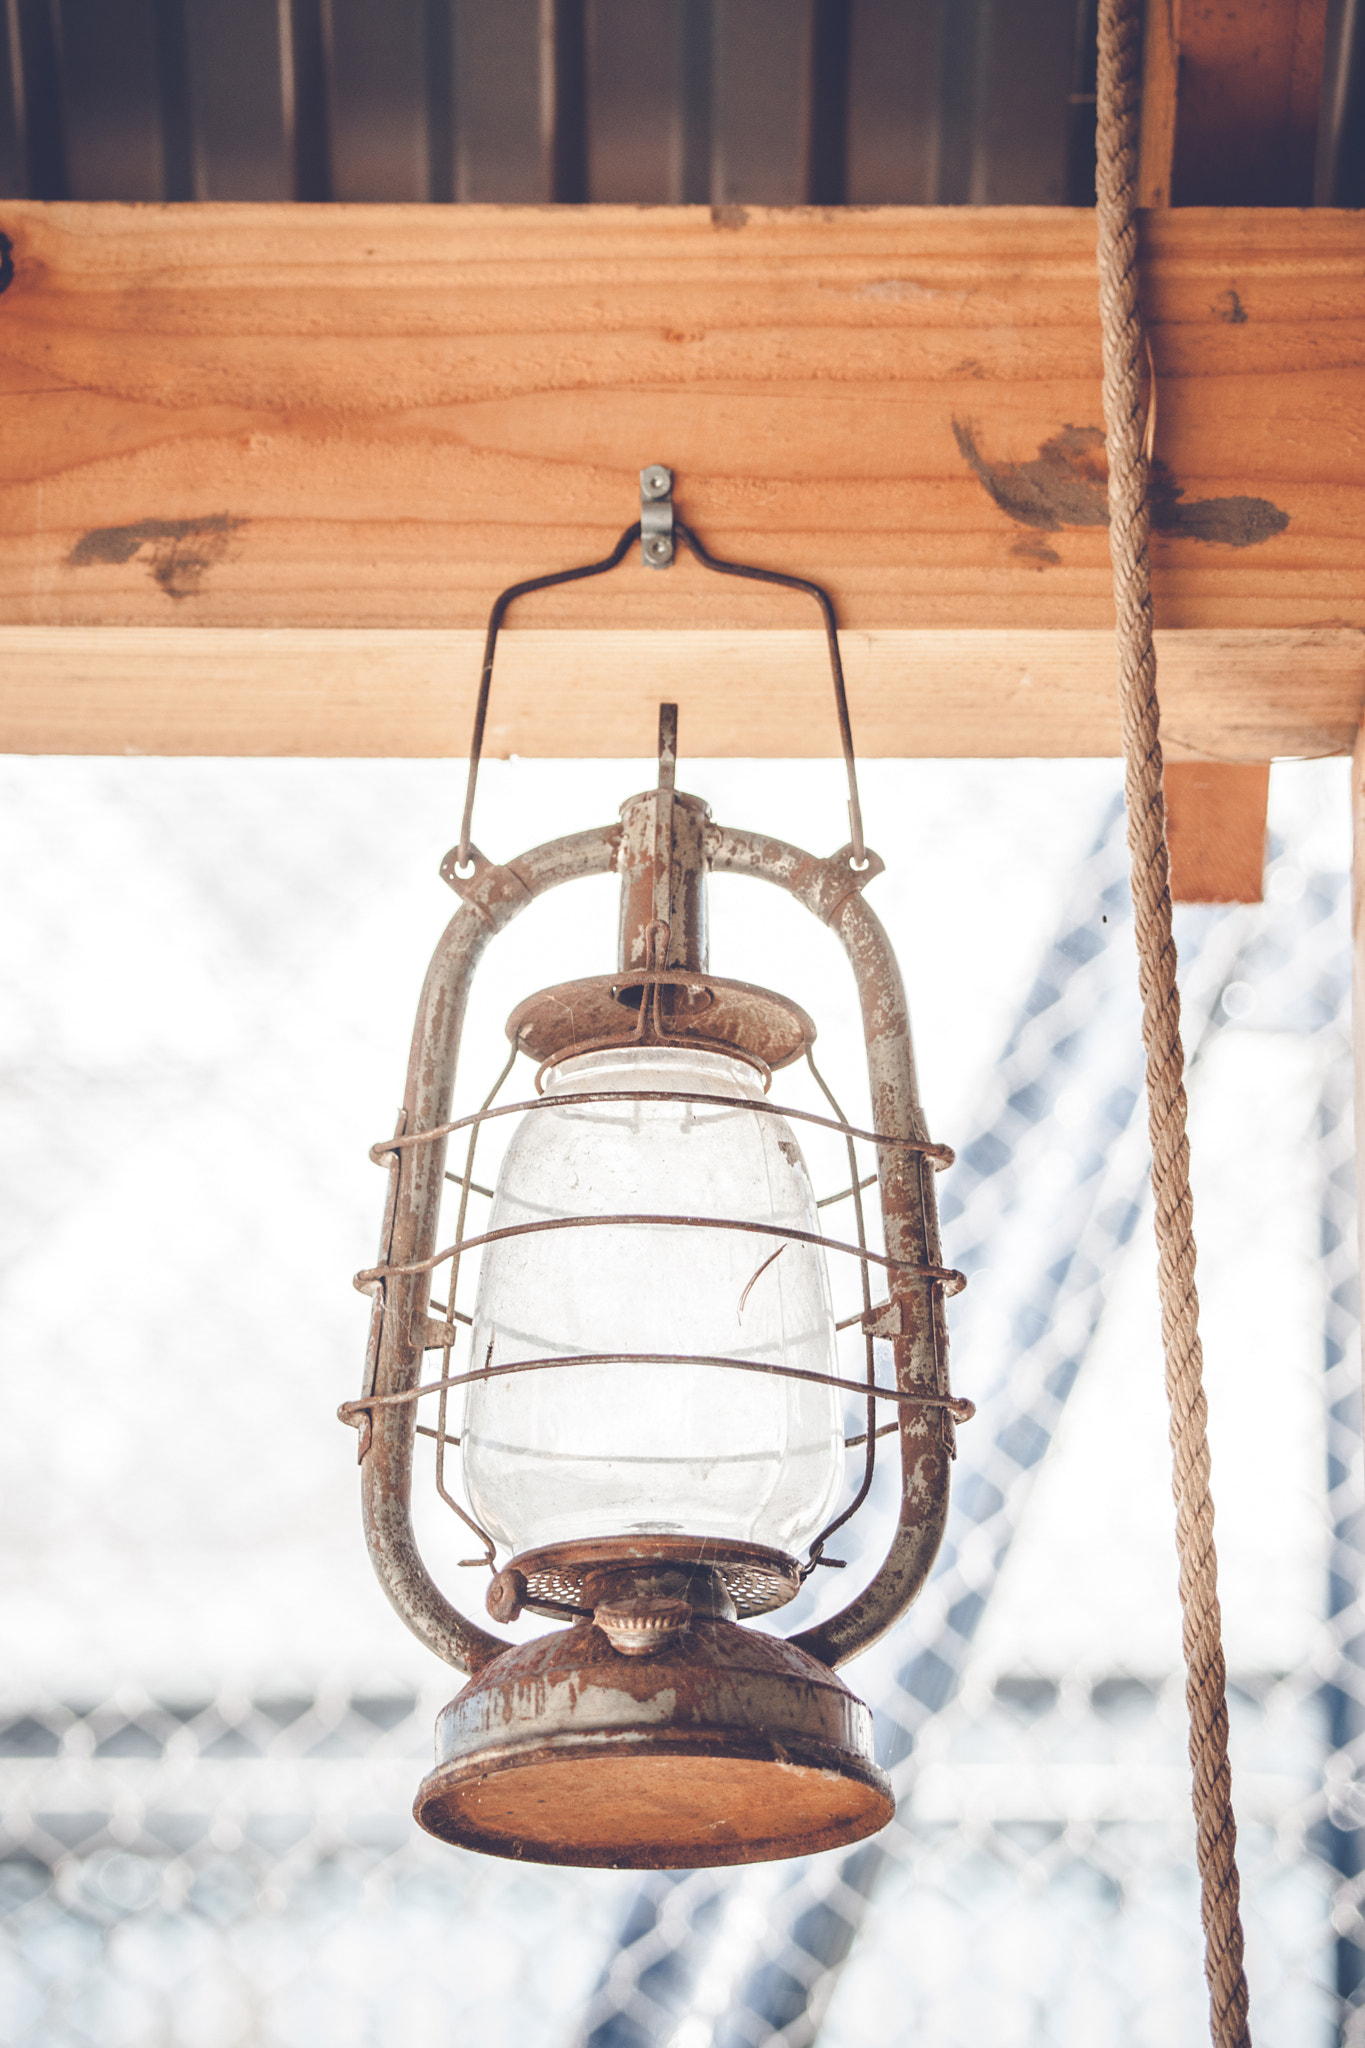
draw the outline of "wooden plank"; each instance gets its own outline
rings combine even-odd
[[[10,203],[0,208],[16,271],[0,302],[0,384],[7,401],[0,461],[0,621],[16,624],[457,627],[479,624],[493,592],[516,577],[590,557],[633,516],[641,458],[676,466],[682,505],[716,549],[827,580],[851,629],[1107,629],[1109,622],[1092,216],[1063,209],[804,210],[203,207],[151,209]],[[1365,625],[1365,477],[1360,460],[1365,321],[1365,219],[1349,213],[1175,211],[1146,218],[1144,263],[1161,386],[1159,513],[1154,565],[1159,624],[1207,630]],[[796,599],[702,576],[687,563],[537,599],[540,626],[786,627]]]
[[[1165,784],[1171,887],[1174,900],[1187,903],[1253,903],[1262,900],[1269,776],[1269,764],[1231,765],[1219,762],[1173,760],[1166,765]]]
[[[0,749],[13,752],[356,756],[460,756],[467,747],[483,634],[376,630],[262,631],[203,628],[62,629],[0,628]],[[838,752],[822,638],[816,631],[548,631],[510,629],[501,640],[487,738],[491,754],[649,756],[661,698],[681,703],[685,749],[691,756],[822,756]],[[853,631],[843,641],[857,747],[867,757],[1116,755],[1119,750],[1112,633]],[[1266,760],[1276,755],[1349,751],[1365,706],[1365,635],[1347,628],[1302,632],[1158,632],[1164,737],[1171,759]]]

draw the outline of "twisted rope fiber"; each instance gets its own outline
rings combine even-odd
[[[1167,1388],[1195,1817],[1213,2041],[1217,2048],[1251,2048],[1227,1736],[1226,1675],[1222,1644],[1197,1296],[1176,953],[1173,938],[1150,582],[1148,476],[1141,394],[1142,333],[1139,313],[1136,188],[1141,49],[1141,0],[1099,0],[1097,215],[1111,557],[1115,600],[1129,846],[1139,961]]]

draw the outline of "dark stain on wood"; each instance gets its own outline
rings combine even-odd
[[[747,225],[749,216],[746,206],[733,204],[713,205],[710,210],[713,226],[722,229],[741,229]]]
[[[1157,460],[1152,466],[1150,492],[1154,530],[1165,535],[1240,548],[1262,544],[1288,529],[1290,515],[1267,499],[1245,495],[1196,500],[1183,504],[1183,490],[1164,464]]]
[[[1219,295],[1220,319],[1229,324],[1246,324],[1249,317],[1236,290],[1230,288]]]
[[[1043,532],[1108,525],[1107,466],[1103,431],[1095,427],[1067,425],[1041,445],[1036,458],[1021,463],[989,461],[981,452],[971,423],[953,420],[957,448],[994,502],[1019,525]],[[1159,459],[1151,469],[1151,504],[1154,530],[1164,535],[1239,548],[1262,544],[1288,528],[1289,515],[1267,499],[1245,496],[1184,501],[1184,489]]]
[[[0,294],[4,293],[14,280],[15,270],[12,238],[0,231]]]
[[[1040,568],[1060,564],[1061,557],[1036,530],[1019,533],[1011,547],[1011,553],[1017,557],[1033,563]]]
[[[1094,428],[1067,426],[1041,445],[1037,457],[1024,463],[990,462],[980,453],[971,424],[954,420],[953,429],[958,449],[996,504],[1019,524],[1053,533],[1067,527],[1107,525],[1105,444],[1103,434]]]
[[[67,565],[76,568],[99,564],[119,566],[140,556],[157,584],[172,599],[184,599],[198,594],[206,573],[227,556],[232,536],[248,522],[221,512],[191,519],[171,520],[147,519],[125,525],[93,529],[83,535],[67,556]]]

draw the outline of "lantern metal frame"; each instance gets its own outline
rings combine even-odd
[[[460,841],[440,870],[463,903],[436,946],[418,1006],[399,1127],[370,1154],[390,1173],[378,1261],[355,1280],[373,1299],[362,1394],[339,1412],[358,1429],[365,1534],[377,1578],[409,1629],[439,1657],[475,1680],[442,1716],[445,1761],[419,1794],[418,1818],[448,1839],[540,1860],[660,1864],[739,1861],[859,1838],[889,1818],[889,1788],[871,1761],[867,1712],[829,1673],[882,1638],[921,1591],[944,1534],[955,1425],[974,1411],[949,1388],[944,1301],[964,1280],[941,1262],[932,1176],[953,1154],[930,1139],[920,1107],[903,982],[888,937],[862,893],[884,866],[863,844],[853,749],[832,603],[819,585],[711,557],[684,525],[673,529],[707,567],[809,592],[822,606],[850,788],[851,842],[823,859],[766,834],[712,823],[698,801],[673,794],[676,724],[663,709],[659,789],[625,807],[622,822],[542,844],[504,864],[489,862],[469,836],[498,629],[514,597],[615,568],[642,530],[634,524],[603,561],[514,586],[497,600],[490,619]],[[769,1068],[805,1055],[832,1116],[755,1101],[625,1090],[573,1095],[577,1102],[682,1100],[792,1118],[842,1135],[848,1151],[852,1199],[858,1243],[747,1220],[669,1215],[544,1219],[466,1235],[476,1147],[489,1120],[554,1106],[554,1097],[495,1103],[520,1049],[563,1056],[553,990],[514,1011],[508,1065],[478,1111],[453,1116],[454,1084],[469,989],[486,948],[528,904],[573,881],[626,870],[651,832],[672,847],[685,826],[694,873],[680,877],[674,851],[644,874],[644,961],[594,981],[596,1010],[624,1027],[594,1044],[689,1038]],[[410,1510],[416,1435],[434,1436],[440,1494],[481,1539],[489,1568],[497,1564],[493,1541],[444,1485],[448,1394],[483,1378],[594,1362],[679,1363],[816,1380],[867,1400],[863,1474],[854,1499],[816,1538],[805,1566],[760,1546],[663,1537],[573,1546],[514,1560],[491,1581],[489,1613],[506,1622],[524,1608],[576,1624],[552,1643],[513,1644],[471,1620],[437,1587],[419,1551]],[[608,1678],[625,1688],[639,1648],[656,1651],[679,1625],[662,1611],[678,1606],[724,1663],[737,1615],[765,1612],[787,1601],[870,1489],[878,1438],[895,1431],[900,1440],[901,1498],[891,1545],[870,1583],[832,1616],[787,1639],[761,1636],[738,1654],[759,1663],[729,1686],[753,1694],[730,1726],[706,1667],[682,1673],[698,1698],[652,1738],[652,1749],[703,1772],[696,1758],[797,1759],[817,1779],[841,1772],[861,1805],[758,1820],[743,1839],[639,1842],[618,1857],[606,1837],[538,1845],[470,1820],[470,1771],[481,1799],[502,1766],[588,1754],[572,1715],[547,1729],[525,1702],[577,1643],[580,1666],[590,1640],[594,1670],[625,1642]],[[606,1223],[740,1229],[855,1256],[863,1278],[862,1327],[868,1367],[863,1381],[742,1358],[567,1356],[451,1371],[462,1315],[454,1298],[461,1256],[505,1236]],[[783,891],[835,933],[850,963],[861,1008],[872,1110],[870,1129],[849,1124],[811,1058],[807,1019],[769,1061],[745,1049],[745,1034],[774,1005],[801,1019],[793,1005],[708,974],[670,922],[682,889],[701,899],[705,871],[753,878]],[[885,1252],[868,1249],[855,1141],[875,1147]],[[631,1629],[609,1625],[626,1563],[635,1570]],[[451,1182],[460,1190],[455,1241],[438,1245],[442,1197]],[[877,1381],[875,1338],[890,1343],[895,1384]],[[469,1133],[463,1172],[447,1170],[448,1141]],[[451,1264],[446,1302],[432,1304],[432,1275]],[[418,1424],[417,1401],[435,1395],[437,1427]],[[440,1377],[423,1381],[423,1359],[432,1349],[443,1354]],[[894,1404],[897,1421],[879,1428],[876,1403]],[[886,1299],[873,1303],[872,1272],[885,1275]],[[649,922],[649,888],[662,915]]]

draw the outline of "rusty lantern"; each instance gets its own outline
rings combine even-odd
[[[853,1842],[884,1826],[895,1804],[872,1754],[870,1713],[834,1673],[888,1630],[922,1588],[943,1534],[955,1424],[973,1411],[949,1392],[943,1300],[962,1280],[940,1264],[932,1175],[952,1154],[929,1141],[918,1102],[905,997],[893,950],[862,892],[883,864],[864,848],[834,612],[818,585],[714,558],[672,515],[670,472],[642,472],[643,513],[605,560],[505,591],[490,619],[461,840],[441,871],[464,903],[439,941],[419,1002],[400,1126],[373,1154],[390,1174],[379,1263],[356,1280],[374,1299],[363,1394],[340,1412],[359,1429],[365,1529],[379,1581],[414,1634],[471,1679],[438,1719],[436,1767],[419,1789],[415,1816],[428,1831],[467,1848],[550,1863],[659,1868],[752,1862]],[[822,605],[850,789],[851,844],[823,859],[762,834],[715,824],[704,802],[675,790],[676,709],[661,707],[658,786],[624,803],[619,823],[542,845],[501,866],[486,861],[468,836],[497,632],[515,596],[615,567],[638,537],[648,566],[664,567],[681,539],[705,567],[806,591]],[[707,872],[747,876],[787,891],[843,942],[862,1004],[873,1129],[851,1127],[810,1059],[815,1026],[791,1000],[708,969]],[[467,992],[484,947],[529,903],[560,885],[612,871],[621,879],[618,971],[532,994],[511,1014],[509,1064],[479,1109],[455,1116],[453,1091]],[[832,1618],[790,1639],[741,1625],[788,1602],[871,1487],[878,1436],[899,1434],[902,1486],[895,1536],[872,1582]],[[472,1623],[437,1588],[415,1546],[410,1500],[416,1435],[433,1440],[438,1491],[481,1541],[489,1615],[506,1624],[524,1610],[569,1625],[513,1644]],[[856,1243],[826,1234],[796,1134],[802,1124],[842,1135]],[[826,1257],[833,1252],[858,1260],[862,1297],[863,1375],[840,1373]],[[806,1058],[831,1113],[779,1108],[766,1095],[773,1073]],[[518,1117],[493,1189],[474,1180],[474,1145],[491,1118]],[[867,1244],[858,1144],[875,1157],[884,1250]],[[535,1063],[536,1093],[513,1104],[496,1100],[519,1055]],[[843,1436],[843,1396],[866,1403],[865,1430]],[[448,1448],[461,1452],[464,1504],[446,1485]],[[889,1344],[894,1379],[877,1378],[875,1340]],[[845,1451],[863,1448],[857,1484],[845,1483]],[[478,1250],[473,1299],[456,1300]],[[462,1164],[447,1170],[450,1139],[461,1140]]]

